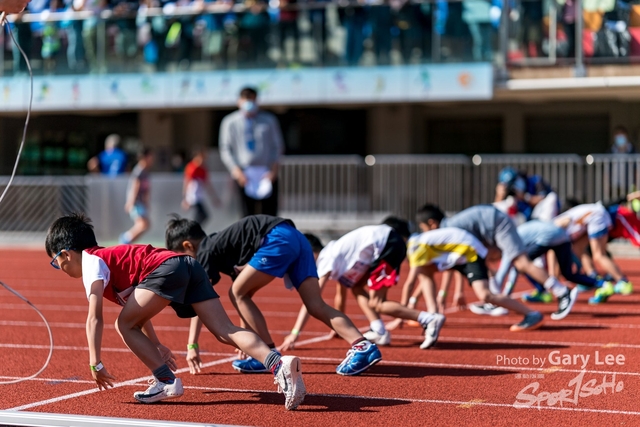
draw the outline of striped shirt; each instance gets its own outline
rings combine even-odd
[[[411,267],[419,267],[433,264],[437,266],[438,270],[442,271],[450,269],[456,265],[462,265],[476,261],[480,258],[486,258],[488,251],[477,238],[467,231],[453,227],[448,227],[425,232],[411,237],[408,243],[408,248],[407,255]]]

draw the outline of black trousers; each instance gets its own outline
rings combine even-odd
[[[274,216],[277,216],[278,210],[278,180],[273,181],[273,190],[271,195],[265,199],[261,200],[257,200],[250,197],[245,194],[244,188],[239,185],[237,185],[238,190],[240,193],[242,203],[242,211],[243,217],[251,215],[262,214]]]

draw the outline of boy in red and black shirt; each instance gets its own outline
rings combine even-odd
[[[139,402],[149,403],[181,396],[183,392],[182,382],[171,372],[177,368],[172,352],[159,342],[150,320],[169,304],[181,318],[197,316],[219,341],[232,344],[245,353],[264,362],[274,374],[280,389],[286,394],[286,409],[295,409],[303,400],[306,392],[300,371],[300,361],[297,357],[280,355],[271,349],[253,332],[234,326],[229,319],[209,281],[207,274],[194,258],[164,249],[158,249],[148,245],[122,245],[106,248],[98,246],[90,220],[81,214],[73,214],[57,219],[48,230],[45,246],[48,255],[52,257],[51,265],[74,278],[82,278],[89,302],[87,333],[92,375],[100,389],[112,388],[114,379],[101,362],[101,345],[103,330],[102,305],[103,297],[123,307],[116,322],[116,328],[128,347],[152,372],[155,380],[146,391],[133,393]]]

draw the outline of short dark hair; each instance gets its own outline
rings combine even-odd
[[[254,97],[254,98],[258,96],[258,92],[256,88],[247,86],[241,89],[240,94],[239,93],[240,98],[245,99],[250,97]]]
[[[563,212],[564,212],[577,206],[583,204],[579,199],[575,198],[567,198],[563,206]]]
[[[138,156],[138,158],[141,159],[153,154],[153,149],[149,147],[144,147],[139,151]]]
[[[616,133],[621,132],[626,134],[629,135],[628,129],[624,126],[622,125],[618,125],[614,128],[613,132]]]
[[[382,221],[382,224],[387,225],[394,229],[398,234],[407,239],[409,238],[411,234],[408,222],[406,220],[393,216],[389,216]]]
[[[419,208],[416,215],[416,220],[417,224],[428,224],[428,220],[433,220],[440,223],[445,216],[444,214],[438,206],[433,204],[426,204]]]
[[[62,250],[69,250],[82,251],[88,248],[98,246],[91,221],[84,213],[73,213],[59,218],[49,227],[45,241],[45,248],[48,255],[52,256]]]
[[[324,247],[321,241],[316,235],[309,233],[304,233],[304,235],[307,240],[311,246],[313,253],[317,253],[321,252]]]
[[[172,219],[168,222],[165,234],[165,240],[167,249],[175,251],[182,249],[182,242],[188,240],[199,241],[203,239],[206,235],[199,223],[193,220],[187,219],[174,214]]]

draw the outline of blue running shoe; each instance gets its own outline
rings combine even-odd
[[[336,369],[336,373],[340,375],[349,376],[360,374],[378,362],[382,359],[381,353],[376,345],[368,341],[356,345],[349,349],[346,357]]]
[[[542,292],[535,290],[528,294],[523,295],[522,300],[526,302],[533,303],[551,303],[553,300],[553,296],[548,292]]]
[[[593,297],[589,298],[588,303],[594,305],[604,303],[608,300],[609,297],[615,294],[614,285],[610,282],[605,282],[603,286],[596,291]]]
[[[633,285],[628,281],[626,280],[622,280],[617,282],[614,286],[614,290],[616,294],[627,295],[631,295],[633,292]]]
[[[232,364],[233,369],[243,373],[270,373],[270,370],[267,368],[260,362],[253,358],[249,357],[246,359],[241,359],[233,361]]]

